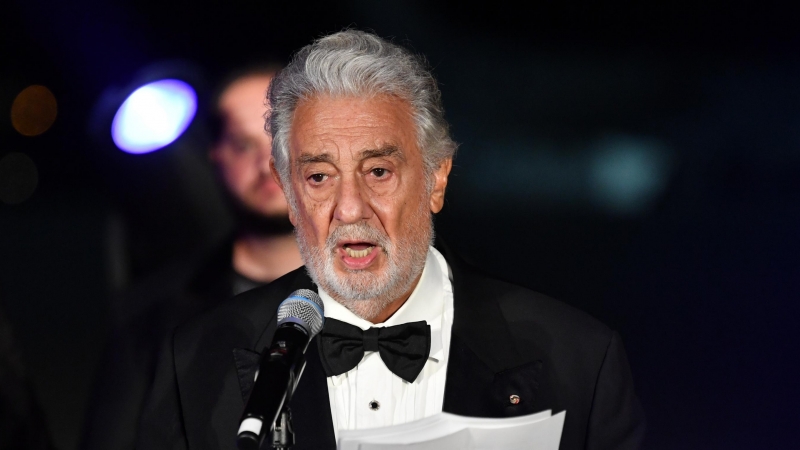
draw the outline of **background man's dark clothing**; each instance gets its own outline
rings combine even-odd
[[[2,309],[0,309],[0,449],[7,450],[49,450],[53,449],[44,417],[30,383],[22,356],[17,348],[12,329]]]
[[[164,340],[176,326],[242,292],[261,285],[235,272],[232,265],[232,240],[229,239],[201,256],[175,263],[136,286],[122,298],[114,313],[108,342],[97,376],[85,427],[83,448],[87,450],[133,449],[138,421],[148,391],[153,381],[159,354]]]
[[[560,449],[631,449],[638,448],[644,433],[644,423],[623,348],[618,335],[588,315],[533,291],[480,275],[443,250],[453,270],[454,318],[443,411],[470,416],[503,417],[534,413],[546,409],[567,411]],[[233,449],[241,413],[251,388],[259,352],[270,343],[276,325],[274,316],[279,303],[297,288],[314,288],[303,267],[262,288],[248,292],[177,329],[173,340],[166,343],[155,384],[142,418],[137,448],[144,450],[188,448],[195,449]],[[308,364],[291,403],[298,449],[335,448],[326,381],[319,359],[315,340],[306,352]],[[511,394],[518,394],[522,400],[515,406],[508,401]]]

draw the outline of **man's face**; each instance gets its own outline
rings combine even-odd
[[[432,236],[431,213],[441,210],[451,161],[446,161],[426,179],[422,155],[418,146],[411,108],[407,103],[391,96],[378,96],[370,98],[334,98],[323,96],[301,102],[296,109],[290,136],[291,184],[297,207],[290,212],[290,218],[295,226],[302,255],[315,281],[336,299],[362,317],[369,319],[377,316],[392,302],[404,302],[414,287],[421,273]]]
[[[222,136],[210,152],[210,157],[217,167],[223,182],[230,193],[238,203],[246,209],[259,215],[270,217],[285,217],[288,212],[288,206],[283,193],[271,174],[269,167],[271,156],[271,137],[264,131],[265,96],[271,77],[265,76],[249,76],[233,82],[221,95],[218,106],[223,122]]]

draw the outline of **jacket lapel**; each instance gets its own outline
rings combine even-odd
[[[515,346],[516,341],[507,326],[507,322],[496,300],[500,293],[494,291],[490,281],[468,267],[466,263],[451,252],[445,243],[438,241],[437,246],[451,267],[453,276],[454,308],[454,318],[448,364],[443,410],[455,414],[480,417],[503,417],[523,415],[537,412],[539,379],[543,364],[541,360],[521,354]],[[514,402],[511,395],[519,397],[520,401]]]
[[[243,402],[247,402],[255,383],[255,375],[260,363],[261,358],[261,354],[253,350],[240,348],[234,348],[233,353],[239,384],[242,395]]]

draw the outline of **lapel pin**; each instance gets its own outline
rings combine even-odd
[[[520,398],[518,395],[514,394],[513,394],[509,396],[509,402],[513,405],[515,405],[519,404],[521,399]]]

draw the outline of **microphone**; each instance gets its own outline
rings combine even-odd
[[[306,289],[301,289],[295,291],[279,305],[277,315],[278,324],[270,346],[262,356],[254,386],[242,416],[237,436],[237,447],[241,450],[258,450],[267,434],[271,430],[285,402],[289,400],[305,365],[304,354],[311,339],[322,330],[324,321],[324,308],[322,300],[316,292]]]

